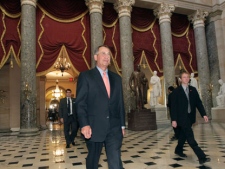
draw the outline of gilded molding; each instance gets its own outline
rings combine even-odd
[[[102,8],[104,7],[104,3],[102,2],[105,0],[85,0],[86,5],[89,9],[89,13],[91,14],[92,13],[101,13],[102,15]]]
[[[116,0],[116,2],[114,4],[114,9],[118,12],[119,16],[119,18],[123,16],[129,16],[129,17],[131,16],[132,6],[133,5],[135,4],[135,0]]]
[[[188,19],[193,23],[194,29],[198,27],[204,27],[205,25],[204,21],[205,21],[207,16],[208,16],[209,13],[206,11],[205,11],[198,9],[195,13],[188,16]]]
[[[159,17],[159,24],[163,23],[164,22],[171,22],[172,11],[173,13],[175,9],[175,5],[163,3],[161,3],[159,7],[154,10],[154,14],[158,19]]]
[[[31,5],[35,7],[36,9],[37,1],[38,0],[21,0],[21,6],[24,5]]]

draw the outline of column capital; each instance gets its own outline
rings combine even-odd
[[[89,9],[89,13],[91,14],[92,13],[101,13],[102,15],[102,8],[104,7],[104,3],[102,2],[105,0],[85,0],[86,4]]]
[[[118,12],[119,16],[120,17],[125,16],[129,16],[129,17],[131,16],[132,6],[133,4],[134,6],[135,0],[116,0],[115,4],[114,2],[114,7],[117,12]]]
[[[158,19],[159,17],[159,24],[163,23],[164,22],[171,22],[171,16],[173,11],[174,13],[175,7],[175,5],[163,3],[161,3],[159,7],[158,7],[154,10],[154,14]]]
[[[219,20],[221,20],[221,18],[223,11],[219,9],[218,10],[211,12],[210,12],[208,17],[207,22],[211,22]]]
[[[24,5],[31,5],[35,7],[36,9],[37,1],[38,0],[21,0],[21,6]]]
[[[205,26],[204,22],[209,13],[207,11],[199,10],[199,8],[196,12],[188,16],[188,19],[193,23],[194,27],[194,29],[198,27],[203,27]]]

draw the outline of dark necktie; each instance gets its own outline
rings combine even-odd
[[[70,98],[68,98],[67,103],[68,115],[72,114],[71,113]]]
[[[189,98],[189,89],[190,88],[186,87],[185,92],[186,95],[188,100],[188,113],[192,112],[191,111],[190,101]]]

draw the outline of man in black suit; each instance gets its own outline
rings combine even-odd
[[[204,118],[205,122],[208,122],[208,118],[206,115],[206,113],[201,101],[198,93],[195,87],[189,86],[190,76],[187,72],[182,72],[180,76],[181,81],[181,85],[174,90],[173,92],[171,102],[172,100],[171,107],[171,114],[172,126],[176,128],[176,127],[180,127],[180,132],[178,142],[178,144],[175,149],[175,154],[176,154],[182,157],[188,157],[183,152],[183,147],[186,140],[197,156],[200,164],[210,161],[210,158],[207,158],[205,154],[202,150],[198,145],[194,137],[192,126],[196,121],[196,108],[197,108],[203,118]]]
[[[71,89],[66,89],[66,97],[60,100],[59,110],[59,114],[60,122],[63,123],[64,123],[64,133],[66,141],[66,148],[70,148],[70,147],[71,142],[74,147],[75,145],[75,144],[74,140],[77,134],[78,126],[78,124],[76,114],[75,102],[75,98],[72,98],[71,95]]]
[[[86,169],[97,169],[99,160],[103,145],[104,144],[106,152],[109,169],[122,169],[121,152],[122,140],[125,133],[125,116],[123,96],[122,84],[120,76],[108,70],[108,65],[110,64],[111,50],[106,46],[102,45],[97,48],[94,55],[94,58],[96,62],[96,67],[92,69],[85,72],[80,73],[77,84],[77,93],[76,102],[78,119],[81,130],[81,132],[84,136],[86,141],[86,145],[88,150],[88,154],[86,160]],[[104,81],[105,77],[107,79]]]
[[[168,89],[168,98],[167,107],[169,108],[170,118],[171,116],[171,109],[170,111],[171,108],[172,96],[174,88],[173,86],[169,86]],[[174,134],[174,136],[170,139],[173,140],[177,140],[179,137],[179,127],[174,128],[173,126]]]

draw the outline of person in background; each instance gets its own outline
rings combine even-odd
[[[66,148],[70,148],[70,147],[71,142],[73,146],[75,146],[75,142],[74,140],[77,134],[78,126],[77,118],[76,113],[75,102],[75,98],[72,98],[71,95],[71,89],[66,89],[66,97],[62,99],[60,99],[59,110],[59,114],[60,122],[64,124],[64,133],[66,141]]]
[[[183,153],[183,150],[184,144],[186,140],[197,156],[199,160],[199,163],[202,164],[210,161],[210,158],[207,158],[206,155],[198,145],[194,137],[194,132],[193,134],[192,126],[196,121],[196,107],[203,118],[204,118],[205,122],[208,122],[208,118],[207,116],[201,100],[200,99],[199,95],[195,87],[191,86],[188,85],[190,80],[190,76],[187,72],[183,72],[180,74],[181,84],[181,85],[174,90],[172,95],[171,102],[171,114],[172,126],[175,128],[180,127],[180,131],[178,141],[178,143],[175,149],[175,154],[176,154],[181,157],[187,157],[187,155]]]
[[[171,113],[170,108],[171,110],[172,93],[174,89],[174,88],[175,87],[172,86],[168,87],[168,101],[167,106],[169,110],[170,116],[171,118]],[[173,140],[177,140],[179,137],[179,127],[174,128],[173,126],[174,134],[175,135],[171,138],[172,142]]]

